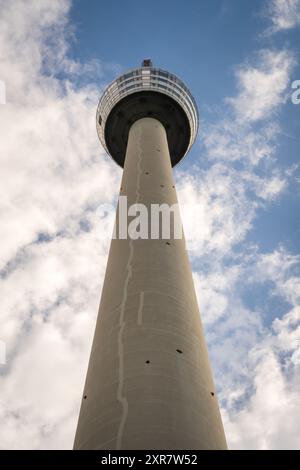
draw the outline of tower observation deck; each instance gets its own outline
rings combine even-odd
[[[145,59],[141,67],[128,71],[109,85],[101,97],[96,114],[97,130],[102,145],[117,164],[124,168],[116,217],[115,234],[111,242],[95,333],[91,352],[74,445],[74,449],[107,449],[112,450],[147,449],[226,449],[226,443],[188,257],[184,237],[178,237],[171,227],[167,236],[150,233],[147,237],[132,232],[130,218],[145,207],[150,215],[153,205],[172,208],[178,204],[172,168],[182,160],[196,139],[198,128],[198,113],[195,101],[187,87],[175,75],[153,66],[149,59]],[[126,215],[126,237],[117,230],[124,219],[124,199],[130,209]]]
[[[112,82],[102,95],[97,111],[97,130],[100,141],[106,150],[120,166],[124,166],[129,130],[134,122],[144,117],[151,117],[160,121],[166,129],[168,143],[172,166],[176,165],[185,155],[194,142],[198,131],[198,113],[196,103],[189,90],[179,78],[167,71],[152,67],[151,61],[145,59],[143,63],[148,65],[129,71]]]

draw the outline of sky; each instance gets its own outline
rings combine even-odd
[[[299,145],[300,106],[292,102],[292,83],[300,78],[300,0],[253,0],[151,1],[15,0],[10,2],[0,0],[0,175],[0,300],[0,449],[68,449],[72,448],[110,241],[108,235],[113,222],[121,171],[105,153],[97,139],[95,121],[97,103],[105,86],[118,75],[130,68],[139,66],[143,58],[151,57],[154,64],[178,75],[189,87],[198,103],[200,118],[199,135],[190,153],[174,171],[180,204],[198,204],[201,232],[189,252],[229,449],[298,449],[300,440],[300,308],[299,202],[300,196]],[[186,214],[184,225],[188,236],[193,224]]]

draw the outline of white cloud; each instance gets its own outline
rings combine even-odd
[[[234,162],[242,159],[246,161],[251,165],[255,166],[265,159],[271,160],[276,150],[276,138],[278,137],[279,129],[277,124],[273,122],[266,124],[258,131],[254,131],[231,117],[222,119],[220,122],[215,123],[205,130],[203,137],[208,156],[212,160],[220,160]]]
[[[271,34],[290,29],[294,28],[300,25],[300,0],[269,0],[266,10],[266,15],[269,19],[272,24],[267,31],[267,33]]]
[[[295,306],[300,299],[300,283],[299,270],[293,271],[298,267],[300,260],[300,256],[288,254],[285,249],[281,247],[271,253],[265,254],[261,256],[257,266],[256,278],[259,278],[263,280],[268,279],[273,282],[277,293],[286,299],[290,303]]]
[[[183,224],[188,237],[191,241],[188,248],[197,252],[198,256],[211,253],[218,253],[222,256],[229,253],[233,246],[244,238],[250,227],[254,216],[253,205],[246,196],[246,188],[238,172],[221,164],[215,164],[206,172],[195,170],[193,174],[179,173],[177,188],[180,205],[189,204],[198,208],[195,214],[183,212]]]
[[[277,335],[277,339],[278,343],[277,346],[279,350],[285,352],[289,352],[290,354],[287,365],[296,366],[300,366],[300,306],[298,305],[294,307],[281,318],[283,319],[276,319],[273,324],[273,329]],[[298,285],[298,296],[300,295]]]
[[[229,306],[232,291],[241,273],[239,265],[232,266],[226,269],[222,270],[220,264],[216,263],[209,271],[208,273],[196,272],[194,275],[195,286],[198,297],[198,301],[201,306],[201,315],[205,324],[208,325],[217,321],[224,316]]]
[[[246,123],[252,123],[256,121],[271,117],[277,110],[287,99],[287,88],[290,83],[290,74],[294,64],[294,58],[290,51],[286,50],[272,50],[266,49],[259,52],[256,63],[252,64],[246,64],[238,68],[236,72],[239,88],[239,93],[236,97],[228,99],[234,110],[238,119]]]
[[[212,316],[207,324],[209,337],[219,338],[219,343],[212,348],[211,355],[220,368],[217,372],[217,382],[220,388],[220,397],[223,403],[222,414],[229,444],[232,449],[295,449],[299,447],[298,441],[300,416],[299,411],[300,371],[299,367],[300,351],[300,342],[299,279],[296,275],[300,267],[299,257],[290,254],[282,248],[271,253],[263,254],[255,252],[243,257],[238,266],[238,276],[233,276],[229,291],[224,290],[226,305],[220,316]],[[247,310],[240,302],[242,292],[250,292],[255,296],[254,288],[263,290],[266,306],[272,297],[288,302],[283,315],[273,303],[273,320],[270,324],[266,323],[266,307],[261,303],[259,311]],[[218,296],[211,295],[211,303],[219,306]],[[225,278],[233,270],[233,266],[222,273]],[[218,291],[218,284],[210,287]]]
[[[232,413],[230,417],[225,409],[222,412],[224,423],[230,438],[232,449],[256,449],[260,450],[271,449],[298,449],[300,428],[299,411],[300,399],[299,390],[299,374],[297,381],[293,380],[287,380],[282,373],[279,363],[273,352],[269,350],[265,350],[260,361],[255,370],[254,377],[255,392],[252,396],[248,404],[240,412]]]
[[[245,238],[253,226],[253,223],[259,212],[265,205],[280,197],[288,185],[286,176],[275,167],[267,170],[265,174],[258,175],[248,165],[248,160],[246,156],[246,168],[236,169],[228,162],[222,161],[224,157],[220,157],[221,162],[213,163],[208,170],[202,171],[195,168],[193,172],[177,172],[177,184],[178,196],[182,214],[183,224],[187,241],[188,248],[194,256],[212,255],[222,257],[230,255],[234,247]],[[212,147],[207,150],[212,151]]]

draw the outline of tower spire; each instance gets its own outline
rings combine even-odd
[[[142,62],[142,67],[152,67],[153,65],[152,60],[149,58],[145,58]]]

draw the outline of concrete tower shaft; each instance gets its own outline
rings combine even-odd
[[[112,239],[97,323],[83,396],[75,443],[75,449],[226,449],[226,443],[221,420],[196,298],[190,266],[184,240],[171,237],[170,240]],[[128,204],[141,203],[148,207],[154,203],[174,205],[177,201],[165,127],[154,118],[142,118],[134,123],[130,129],[120,194],[128,196]]]

